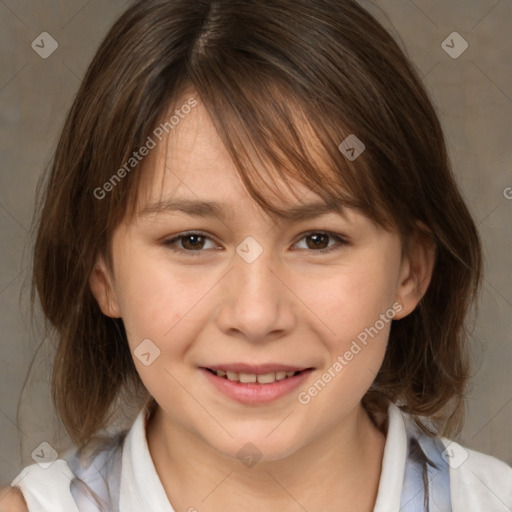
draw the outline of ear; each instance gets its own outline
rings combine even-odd
[[[426,292],[431,281],[436,259],[436,244],[427,234],[423,233],[418,229],[411,238],[408,245],[406,253],[403,258],[400,272],[400,276],[397,291],[397,301],[402,305],[402,309],[395,315],[395,319],[401,319],[412,313]],[[430,229],[426,227],[422,222],[418,225],[424,231],[431,233]]]
[[[89,277],[89,284],[92,292],[102,312],[107,316],[114,318],[120,318],[121,316],[120,310],[116,294],[113,285],[113,280],[111,273],[106,264],[103,256],[99,256]]]

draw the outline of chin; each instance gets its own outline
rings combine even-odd
[[[242,430],[239,433],[230,431],[234,438],[227,438],[225,435],[222,440],[218,439],[214,440],[210,439],[205,439],[210,445],[225,456],[231,459],[236,459],[243,463],[248,467],[252,467],[255,463],[278,461],[286,458],[292,455],[301,448],[303,440],[303,435],[294,435],[289,431],[283,431],[277,434],[277,429],[269,435],[272,429],[264,428],[259,430],[254,428]]]

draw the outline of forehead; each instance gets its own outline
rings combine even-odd
[[[165,202],[170,203],[171,199],[186,199],[189,203],[204,200],[213,200],[228,209],[247,207],[254,202],[244,183],[236,166],[218,134],[210,117],[201,102],[192,91],[176,104],[184,104],[193,96],[198,105],[182,116],[166,137],[157,145],[151,156],[140,196],[138,212],[142,213],[151,210],[151,205]],[[326,204],[320,196],[298,181],[288,178],[283,181],[276,168],[264,163],[256,152],[252,152],[250,165],[256,172],[251,174],[256,177],[256,184],[271,202],[283,208],[300,204],[312,204],[309,213],[317,213]],[[215,205],[205,208],[203,204],[203,211],[220,214],[220,209]],[[320,153],[311,142],[310,152],[317,153],[317,159],[321,159]],[[312,133],[304,139],[313,141]],[[294,212],[300,217],[300,213],[296,208]]]

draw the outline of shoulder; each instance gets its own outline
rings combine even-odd
[[[21,493],[26,504],[26,508],[20,510],[43,512],[60,512],[65,510],[67,512],[77,512],[70,490],[70,482],[74,478],[65,460],[61,459],[57,459],[51,463],[47,463],[33,464],[24,468],[9,485],[17,489],[17,493]],[[3,510],[0,503],[0,512],[3,512]],[[17,494],[17,498],[21,497]]]
[[[53,462],[44,464],[34,464],[25,467],[10,484],[16,490],[10,493],[9,502],[0,501],[0,512],[36,511],[41,512],[76,512],[80,511],[95,512],[102,509],[110,509],[109,505],[112,498],[117,499],[117,493],[122,450],[121,437],[102,441],[91,446],[89,450],[81,450],[71,449],[65,452]],[[24,504],[24,508],[19,507]]]
[[[10,486],[0,490],[0,512],[28,512],[28,508],[22,493],[18,488]]]
[[[512,509],[512,467],[497,458],[462,446],[456,442],[451,441],[445,438],[441,438],[445,448],[444,456],[450,466],[450,475],[452,500],[457,507],[454,512],[465,507],[472,510],[485,510],[508,511]]]
[[[452,504],[452,512],[490,512],[512,512],[512,467],[498,458],[468,448],[456,442],[441,436],[430,437],[420,431],[410,417],[401,411],[406,424],[407,436],[417,438],[424,453],[429,459],[435,463],[435,467],[444,471],[449,479],[449,494]]]

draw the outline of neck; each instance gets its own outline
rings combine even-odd
[[[249,468],[215,449],[203,440],[167,417],[159,407],[147,423],[148,446],[156,469],[171,504],[177,510],[197,510],[201,512],[216,512],[239,509],[245,512],[255,512],[264,509],[278,509],[283,512],[300,510],[321,510],[325,512],[372,512],[377,495],[385,441],[385,436],[372,422],[363,407],[359,404],[348,417],[325,432],[320,433],[315,440],[285,458],[271,461],[261,461]]]

